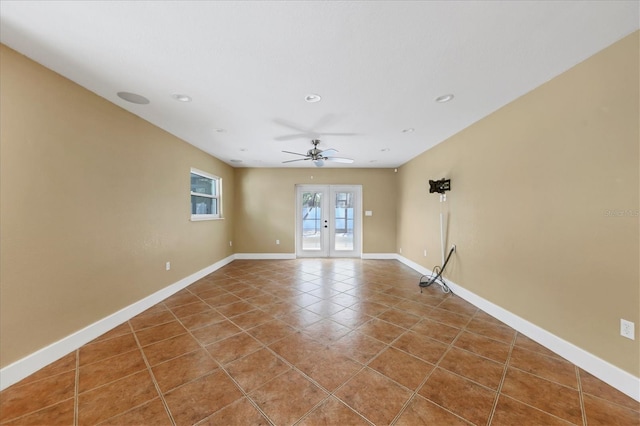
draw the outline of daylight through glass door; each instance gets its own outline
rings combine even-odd
[[[298,185],[296,191],[296,255],[300,257],[361,257],[361,212],[361,186],[348,185]]]
[[[334,227],[333,250],[338,251],[353,251],[354,247],[354,194],[350,191],[336,191],[334,202]]]
[[[322,230],[322,213],[323,193],[318,191],[304,191],[302,194],[302,235],[302,250],[309,251],[320,251],[324,248],[321,240]]]

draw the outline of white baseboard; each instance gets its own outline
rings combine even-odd
[[[205,276],[226,265],[236,259],[296,259],[295,254],[240,253],[225,258],[160,290],[155,293],[104,318],[5,367],[0,370],[0,391],[10,386],[128,320]],[[549,349],[634,399],[640,402],[640,379],[625,371],[498,306],[446,279],[448,285],[455,294],[528,337]],[[422,274],[430,274],[432,271],[400,255],[392,253],[369,253],[361,255],[363,259],[396,259]]]
[[[640,402],[640,379],[600,358],[522,318],[492,303],[459,285],[445,278],[445,280],[453,293],[526,336],[559,355],[596,377],[636,400]],[[431,274],[432,271],[402,256],[396,255],[398,260],[422,274]]]
[[[5,367],[0,370],[0,391],[16,383],[44,367],[68,354],[94,339],[132,318],[147,309],[176,293],[194,282],[233,261],[235,257],[231,255],[164,288],[88,326],[21,359]]]
[[[362,253],[361,256],[362,259],[386,260],[396,260],[397,258],[397,254],[393,253]]]
[[[296,253],[235,253],[235,259],[250,260],[285,260],[296,259]]]

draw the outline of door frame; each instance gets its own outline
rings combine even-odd
[[[362,185],[341,185],[295,184],[295,241],[296,257],[354,257],[361,258],[362,254]],[[301,234],[302,226],[302,212],[300,207],[302,204],[302,193],[306,191],[316,191],[321,192],[328,203],[327,207],[323,204],[321,221],[328,224],[328,228],[321,228],[321,234],[320,239],[322,247],[320,251],[303,251]],[[332,210],[335,211],[335,193],[343,190],[353,191],[355,199],[353,204],[354,214],[354,249],[350,251],[335,250],[335,214],[329,214]]]

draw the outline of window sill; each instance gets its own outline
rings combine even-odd
[[[224,220],[224,218],[222,217],[218,217],[202,215],[198,215],[196,216],[192,215],[190,220],[193,221],[207,221]]]

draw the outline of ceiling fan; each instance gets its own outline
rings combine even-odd
[[[333,149],[322,150],[317,147],[320,142],[319,138],[311,141],[313,148],[308,150],[306,154],[304,154],[288,151],[283,151],[281,152],[302,156],[306,158],[283,161],[283,163],[287,163],[299,161],[305,161],[312,160],[317,167],[322,167],[325,161],[341,163],[347,163],[349,164],[355,161],[352,159],[338,157],[334,157],[333,154],[338,152],[337,150]]]

